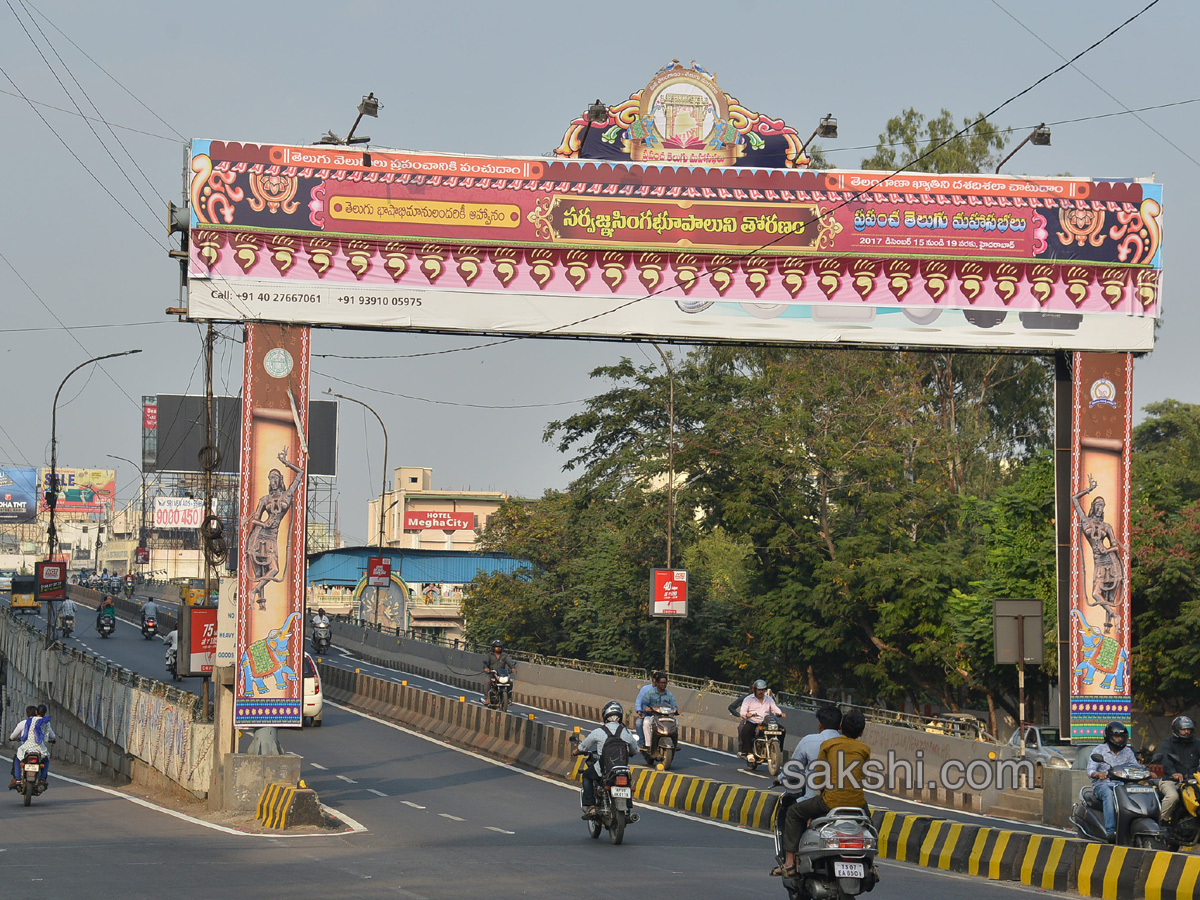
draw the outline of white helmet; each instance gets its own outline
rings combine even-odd
[[[619,702],[612,700],[605,704],[602,710],[602,719],[605,723],[612,721],[618,721],[623,719],[623,708]]]

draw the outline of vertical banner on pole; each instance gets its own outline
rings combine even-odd
[[[1071,511],[1070,620],[1071,706],[1071,741],[1077,744],[1093,744],[1101,742],[1105,725],[1114,720],[1131,725],[1129,586],[1130,478],[1132,422],[1132,354],[1075,353],[1074,358]]]
[[[235,726],[300,727],[302,718],[302,656],[305,567],[307,431],[310,330],[306,327],[251,323],[246,326],[240,472],[239,553],[237,607]]]

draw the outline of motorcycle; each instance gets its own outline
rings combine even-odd
[[[168,673],[173,681],[180,680],[177,669],[177,650],[169,645],[165,649],[165,665]]]
[[[1116,783],[1114,794],[1117,824],[1115,841],[1117,845],[1145,849],[1166,849],[1159,824],[1160,800],[1149,769],[1141,765],[1129,765],[1110,768],[1106,777]],[[1073,808],[1069,819],[1083,838],[1102,843],[1107,843],[1102,806],[1091,785],[1086,785],[1080,789],[1078,801]],[[1093,762],[1104,763],[1104,758],[1099,754],[1091,754]]]
[[[156,618],[152,617],[142,619],[141,632],[146,641],[150,639],[158,634],[158,628]]]
[[[648,766],[654,767],[659,763],[665,771],[670,769],[679,746],[677,720],[676,722],[677,711],[668,707],[651,708],[650,746],[642,750],[642,754]]]
[[[507,672],[502,674],[492,670],[489,674],[490,679],[485,699],[487,707],[493,709],[499,709],[506,712],[511,703],[513,688],[513,676]]]
[[[775,715],[768,713],[757,726],[754,739],[753,758],[747,757],[747,766],[753,772],[760,763],[765,762],[771,777],[777,776],[781,770],[783,762],[783,741],[786,732]]]
[[[311,639],[314,652],[318,654],[323,654],[328,650],[331,643],[331,630],[329,625],[325,624],[314,625]]]
[[[115,630],[116,621],[114,616],[110,615],[104,615],[99,618],[97,625],[97,630],[101,637],[106,639],[112,635]]]
[[[20,792],[23,798],[23,805],[27,807],[31,805],[32,798],[43,793],[47,786],[45,781],[41,780],[41,773],[47,762],[42,753],[36,749],[30,749],[20,760],[19,770],[20,776],[16,783],[11,788]]]
[[[607,774],[602,774],[599,754],[591,753],[586,757],[586,765],[594,767],[595,817],[586,820],[589,835],[594,839],[598,838],[603,830],[608,830],[611,844],[618,845],[622,843],[626,825],[638,822],[641,816],[632,810],[632,773],[627,763],[610,765]],[[571,743],[578,744],[578,735],[572,735]],[[581,787],[580,800],[583,809],[583,796]]]
[[[62,638],[65,640],[70,638],[74,630],[75,622],[74,616],[70,614],[62,614],[59,618],[59,628]]]
[[[123,585],[125,595],[127,599],[132,599],[134,591],[134,581],[130,578],[126,578]]]

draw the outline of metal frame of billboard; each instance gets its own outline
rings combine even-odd
[[[197,320],[254,321],[451,333],[768,344],[783,343],[1038,351],[1149,351],[1160,306],[1162,186],[1144,181],[705,167],[568,159],[498,158],[199,141],[192,141],[187,317]]]
[[[188,447],[188,440],[164,441],[163,432],[169,434],[176,423],[160,414],[165,406],[170,412],[171,404],[177,401],[187,401],[202,405],[205,399],[203,395],[157,394],[156,399],[157,415],[156,430],[159,435],[156,441],[155,459],[152,463],[143,455],[144,472],[203,474],[196,453],[203,444],[203,425],[198,421],[188,426],[188,433],[195,436],[190,442],[195,448]],[[221,463],[214,471],[221,473],[237,473],[240,454],[241,402],[240,397],[216,396],[214,400],[214,418],[218,424],[219,443],[222,457]],[[310,420],[319,420],[316,410],[331,410],[333,415],[331,432],[327,436],[332,455],[332,471],[311,470],[310,476],[335,477],[339,453],[338,405],[336,401],[312,399],[310,403]],[[310,447],[322,447],[321,434],[309,436]],[[178,461],[181,456],[192,464],[187,468],[171,464],[172,460]],[[219,423],[226,419],[234,424],[231,428],[219,429]],[[167,459],[166,468],[158,461]],[[146,430],[143,420],[143,435]],[[164,445],[169,452],[164,453]]]

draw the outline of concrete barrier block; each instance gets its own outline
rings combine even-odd
[[[273,783],[265,786],[260,796],[256,811],[256,818],[268,827],[278,829],[302,826],[323,825],[324,818],[316,792],[309,789],[302,789],[291,783]]]

